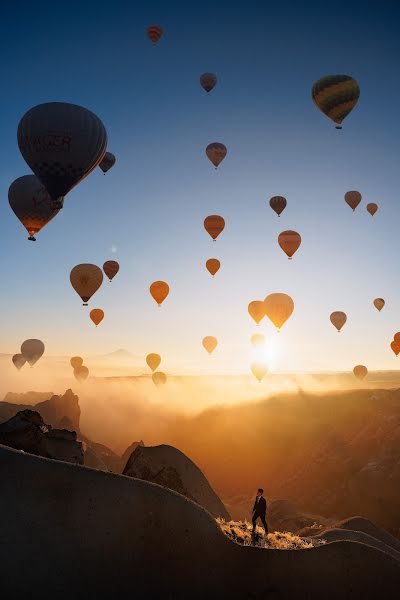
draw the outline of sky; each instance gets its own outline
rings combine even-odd
[[[254,355],[248,338],[259,330],[267,336],[266,358],[272,371],[304,371],[348,370],[361,363],[372,369],[398,368],[389,343],[400,326],[398,262],[399,174],[398,68],[400,11],[395,2],[336,2],[334,7],[315,2],[246,3],[120,2],[11,3],[1,18],[2,83],[1,188],[0,220],[1,238],[0,266],[2,275],[0,352],[15,353],[25,338],[42,338],[48,355],[97,355],[123,348],[139,357],[155,351],[163,355],[163,368],[177,372],[246,372]],[[98,168],[66,197],[63,211],[31,241],[8,205],[7,191],[14,178],[31,172],[18,151],[16,132],[20,118],[31,106],[48,101],[72,102],[89,108],[103,120],[109,136],[108,149],[117,156],[116,166],[104,176]],[[311,86],[320,76],[347,73],[359,81],[361,99],[340,132],[312,103]],[[109,258],[120,262],[120,272],[111,284],[107,280],[89,303],[91,308],[102,308],[107,316],[96,330],[69,281],[69,272],[76,264],[90,262],[100,265]],[[257,328],[246,311],[249,302],[275,292],[289,293],[295,302],[295,312],[278,335],[267,319]],[[279,232],[292,228],[302,235],[302,246],[290,262],[276,243]],[[229,154],[216,172],[205,156],[205,147],[214,140],[226,144]],[[227,227],[214,244],[203,228],[203,220],[209,214],[223,215]],[[149,285],[158,278],[169,282],[171,293],[160,310],[148,293]],[[218,86],[208,95],[199,86],[199,76],[208,70],[218,75]],[[342,198],[347,190],[359,190],[364,198],[354,215]],[[289,203],[281,219],[268,207],[269,198],[283,194]],[[339,335],[328,319],[333,310],[345,310],[349,320]],[[146,38],[146,28],[156,22],[166,31],[156,47]],[[210,358],[200,343],[209,334],[219,339],[218,349]],[[223,266],[213,280],[204,267],[206,259],[219,258]],[[375,297],[383,297],[387,303],[381,314],[371,305]],[[373,218],[365,211],[367,202],[376,202],[380,209]]]

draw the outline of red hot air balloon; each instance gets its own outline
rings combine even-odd
[[[119,270],[119,264],[117,261],[109,260],[110,261],[106,261],[103,265],[103,270],[104,272],[111,282],[114,277],[115,277]]]
[[[208,145],[206,149],[206,154],[208,158],[212,163],[217,170],[219,164],[223,161],[227,154],[227,149],[225,145],[221,143],[215,142]]]
[[[150,40],[153,44],[153,45],[157,44],[160,39],[164,33],[162,28],[160,26],[156,25],[152,25],[147,28],[147,35]]]
[[[204,90],[208,93],[214,88],[217,83],[217,77],[215,74],[211,73],[203,73],[200,77],[200,83]]]

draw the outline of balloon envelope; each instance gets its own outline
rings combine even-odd
[[[400,332],[397,332],[394,336],[394,342],[399,345],[400,345]]]
[[[385,300],[382,298],[377,298],[375,299],[374,299],[373,303],[375,307],[379,311],[381,311],[385,305]]]
[[[159,387],[165,384],[167,380],[167,377],[165,373],[155,371],[152,375],[152,379],[154,383],[157,387]]]
[[[208,158],[212,163],[217,170],[219,164],[223,161],[227,154],[227,149],[225,145],[221,143],[215,142],[208,145],[206,149],[206,154]]]
[[[55,208],[54,203],[41,181],[34,175],[25,175],[15,180],[11,185],[8,192],[8,197],[10,206],[17,217],[28,232],[30,240],[36,241],[34,235],[38,232],[50,221],[58,214],[60,208]],[[62,206],[63,199],[59,200]]]
[[[166,282],[162,281],[156,281],[151,284],[149,290],[150,288],[150,294],[160,307],[164,301],[169,293],[169,286]]]
[[[344,197],[346,202],[352,209],[354,211],[360,203],[362,199],[362,198],[361,194],[357,191],[350,191],[346,193]]]
[[[116,158],[112,153],[108,152],[106,152],[103,158],[100,162],[99,164],[99,168],[105,173],[109,170],[114,166],[116,162]]]
[[[98,266],[91,264],[81,264],[76,266],[71,270],[70,279],[71,284],[74,289],[81,298],[85,307],[89,300],[100,287],[103,281],[103,272]]]
[[[74,375],[77,380],[81,382],[86,380],[87,379],[89,375],[89,371],[87,367],[85,366],[81,366],[79,367],[74,369]]]
[[[211,336],[207,336],[203,338],[202,342],[203,346],[210,355],[213,351],[214,351],[218,344],[218,340],[215,337]]]
[[[378,205],[375,203],[368,203],[366,209],[367,207],[367,210],[371,216],[374,216],[378,209]]]
[[[395,341],[392,341],[391,344],[391,348],[393,352],[394,352],[396,356],[400,353],[400,344]]]
[[[104,311],[98,308],[97,308],[90,310],[90,318],[96,326],[97,327],[101,322],[104,318]]]
[[[153,44],[157,44],[158,40],[159,41],[163,34],[163,30],[160,26],[156,25],[152,25],[147,28],[147,35]]]
[[[206,267],[207,269],[213,277],[219,270],[220,268],[220,261],[217,259],[208,259],[206,262]]]
[[[269,204],[272,209],[279,217],[283,211],[286,207],[287,203],[286,199],[282,196],[275,196],[270,199],[270,200]]]
[[[214,88],[217,82],[217,77],[215,74],[211,73],[203,73],[200,77],[200,83],[204,90],[208,93]]]
[[[250,315],[256,323],[258,325],[264,317],[265,315],[265,306],[263,301],[260,301],[257,300],[250,302],[248,306],[248,311]]]
[[[280,233],[278,237],[278,242],[281,248],[285,253],[290,260],[294,254],[300,246],[301,242],[301,238],[300,234],[295,231],[288,230]]]
[[[256,361],[256,362],[251,363],[251,370],[253,374],[259,382],[261,382],[267,373],[268,369],[266,364],[265,363]]]
[[[363,365],[358,365],[354,367],[353,372],[356,378],[360,380],[362,380],[366,377],[368,373],[368,369]]]
[[[225,221],[222,216],[216,215],[210,215],[204,219],[204,226],[206,230],[213,240],[215,241],[220,234],[225,228]]]
[[[75,356],[70,359],[70,363],[73,368],[76,369],[82,366],[83,364],[83,358],[78,356]]]
[[[339,74],[340,75],[332,75],[323,77],[314,83],[312,90],[312,98],[317,107],[329,118],[338,125],[337,129],[341,129],[341,123],[357,104],[360,94],[360,90],[357,82],[351,76]]]
[[[347,316],[344,312],[340,311],[331,312],[330,319],[331,322],[337,330],[339,333],[347,320]]]
[[[149,367],[153,372],[157,369],[161,362],[161,356],[155,353],[151,353],[146,356],[146,362]]]
[[[14,365],[17,369],[18,371],[23,367],[26,362],[26,358],[21,354],[16,354],[12,357],[12,361]]]
[[[19,148],[23,157],[29,166],[46,188],[53,201],[57,202],[60,197],[64,197],[69,191],[89,174],[101,161],[106,151],[107,143],[107,135],[104,125],[95,114],[83,107],[73,104],[58,102],[51,102],[36,106],[27,111],[19,123],[17,135]]]
[[[264,346],[266,340],[264,335],[260,334],[253,334],[250,339],[251,342],[254,347]]]
[[[118,272],[120,267],[118,262],[113,260],[108,260],[110,261],[106,261],[103,265],[103,270],[104,272],[111,282]]]
[[[277,328],[279,330],[289,318],[292,314],[294,309],[294,303],[291,297],[283,293],[275,293],[267,296],[264,301],[265,314]]]
[[[45,347],[42,341],[37,339],[28,339],[23,342],[21,346],[21,353],[31,367],[40,359],[44,352]]]

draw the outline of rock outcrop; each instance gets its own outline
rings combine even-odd
[[[151,483],[22,453],[5,447],[0,447],[0,475],[1,481],[0,512],[3,516],[1,529],[0,562],[2,569],[2,594],[8,598],[36,597],[48,590],[59,600],[82,599],[97,597],[120,598],[130,597],[187,599],[276,600],[336,600],[397,599],[400,574],[400,563],[387,553],[362,543],[339,541],[308,550],[282,551],[239,546],[225,536],[209,513],[183,496]]]
[[[137,446],[129,459],[123,472],[124,475],[153,482],[175,491],[189,498],[208,510],[215,517],[221,517],[227,520],[231,519],[228,512],[200,469],[184,454],[176,448],[166,445],[161,445],[152,447]]]
[[[77,441],[76,432],[63,429],[54,429],[45,423],[39,413],[28,409],[21,411],[4,423],[0,424],[0,443],[13,448],[48,458],[79,464],[83,464],[83,451],[82,444]]]

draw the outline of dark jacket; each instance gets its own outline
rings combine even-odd
[[[257,496],[256,498],[253,509],[253,513],[259,514],[263,514],[265,515],[267,507],[265,498],[262,496],[260,496],[257,502]]]

